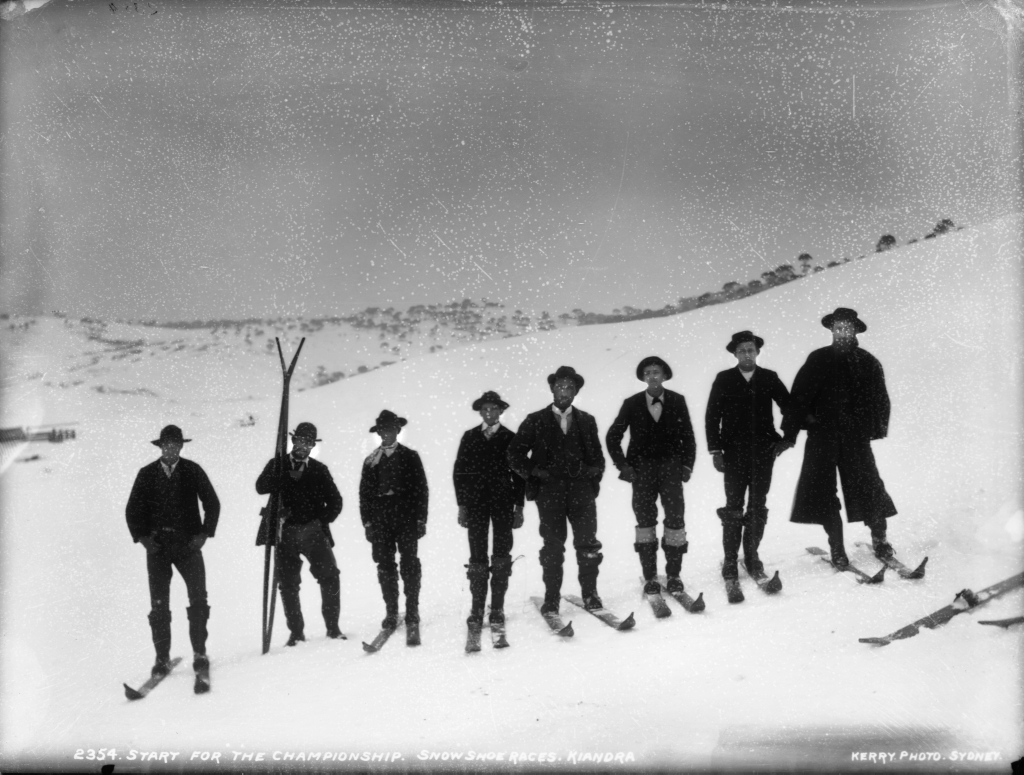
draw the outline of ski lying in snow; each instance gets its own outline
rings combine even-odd
[[[467,624],[467,639],[465,649],[466,653],[474,653],[481,651],[481,642],[482,624]]]
[[[566,625],[558,614],[541,614],[553,632],[562,637],[572,637],[574,634],[571,621]],[[543,598],[537,597],[531,597],[531,600],[540,612],[544,602]]]
[[[493,648],[506,648],[510,645],[506,637],[505,623],[491,623],[490,628],[492,643]]]
[[[916,636],[922,627],[933,629],[943,625],[959,614],[984,604],[994,598],[1024,585],[1024,573],[1020,573],[977,592],[965,589],[956,594],[953,603],[886,636],[870,638],[860,638],[859,642],[882,646],[897,640]]]
[[[978,623],[982,625],[991,625],[1001,627],[1005,629],[1017,624],[1024,623],[1024,616],[1019,616],[1010,618],[998,620],[980,620]]]
[[[740,584],[738,579],[724,579],[728,602],[731,604],[735,604],[744,602],[745,598]]]
[[[696,599],[692,598],[688,593],[683,590],[675,592],[669,591],[664,577],[659,576],[659,580],[670,596],[682,605],[687,612],[692,613],[699,613],[705,610],[705,604],[701,591]]]
[[[209,692],[211,687],[209,662],[205,662],[207,663],[196,668],[196,673],[194,683],[194,694],[204,694]]]
[[[587,611],[611,627],[620,631],[624,631],[632,629],[635,625],[635,621],[632,612],[623,621],[611,611],[603,607],[596,609],[587,609],[582,598],[574,595],[564,595],[563,599]]]
[[[777,570],[774,575],[769,579],[766,573],[762,571],[750,575],[751,577],[762,591],[769,595],[779,593],[782,589],[782,583]]]
[[[378,635],[374,639],[370,644],[363,642],[364,651],[368,653],[376,653],[381,649],[397,628],[397,624],[395,628],[382,628]],[[400,618],[398,625],[402,623]]]
[[[874,584],[881,583],[884,579],[884,574],[887,567],[885,564],[873,577],[850,562],[846,568],[837,568],[832,562],[830,558],[829,553],[818,547],[809,547],[805,550],[814,555],[820,556],[823,561],[827,563],[838,571],[843,571],[848,572],[856,576],[859,583],[868,584]]]
[[[643,593],[645,598],[650,605],[656,618],[666,618],[671,616],[672,612],[660,591],[652,594]],[[642,578],[640,579],[642,587],[648,582]]]
[[[420,646],[421,642],[419,626],[419,622],[406,621],[406,646]]]
[[[182,657],[175,657],[169,664],[168,673],[164,675],[152,676],[141,686],[137,690],[130,687],[125,683],[124,687],[127,700],[138,700],[147,696],[156,686],[160,684],[167,675],[182,661]]]
[[[919,565],[915,569],[911,569],[894,557],[888,558],[877,558],[889,568],[897,573],[903,579],[914,580],[923,578],[925,574],[925,569],[929,558],[925,557]],[[872,545],[865,542],[857,542],[857,545],[873,549]]]

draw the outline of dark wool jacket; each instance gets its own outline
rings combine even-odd
[[[718,373],[712,386],[705,414],[705,428],[708,451],[714,451],[754,443],[775,443],[782,438],[775,429],[772,407],[773,400],[784,414],[789,404],[789,392],[774,371],[756,366],[749,383],[744,377],[737,366]]]
[[[521,508],[524,503],[525,481],[511,470],[507,456],[507,450],[515,434],[502,425],[488,441],[479,425],[465,432],[460,443],[454,466],[453,477],[457,503],[461,507],[465,507],[471,515],[484,516],[497,516],[510,515],[517,507]]]
[[[661,398],[663,407],[660,420],[655,422],[648,409],[644,391],[629,397],[624,401],[616,418],[606,436],[606,444],[613,463],[620,469],[627,464],[633,465],[640,458],[655,458],[679,457],[683,465],[692,470],[696,455],[695,438],[685,398],[680,394],[664,388]],[[623,456],[621,444],[627,428],[630,432],[630,440],[627,453]]]
[[[196,462],[180,457],[176,468],[185,522],[185,530],[190,536],[205,533],[209,538],[214,536],[220,513],[220,502],[209,479],[204,471]],[[159,459],[139,469],[126,508],[126,520],[134,542],[152,533],[158,526],[156,522],[162,512],[163,504],[160,497],[162,483],[157,477],[166,478]],[[198,504],[201,500],[206,522],[200,517]]]
[[[364,526],[372,524],[387,513],[391,515],[400,514],[407,523],[427,522],[429,492],[424,467],[417,452],[399,443],[387,464],[387,468],[383,475],[386,481],[382,483],[382,470],[383,460],[375,467],[371,467],[372,453],[363,463],[359,491],[361,520]],[[394,495],[386,495],[381,492],[383,483],[393,491]]]
[[[533,501],[543,482],[530,474],[534,467],[547,470],[557,477],[561,475],[568,469],[569,477],[573,476],[573,469],[595,467],[600,470],[593,475],[582,471],[582,477],[590,480],[597,498],[605,467],[605,460],[598,433],[596,421],[593,416],[573,406],[570,433],[577,433],[583,453],[579,461],[567,460],[564,451],[566,437],[549,404],[543,409],[528,415],[520,426],[508,449],[507,455],[511,467],[527,484],[526,498]]]
[[[786,440],[795,442],[801,428],[815,434],[853,434],[868,440],[886,438],[890,414],[890,404],[881,363],[872,355],[856,345],[845,351],[832,346],[821,348],[812,352],[798,372],[794,381],[789,406],[783,419],[782,428]],[[815,423],[808,424],[807,416],[814,416]]]
[[[320,521],[331,545],[335,545],[328,525],[336,519],[343,507],[343,500],[326,465],[312,458],[307,458],[306,469],[299,479],[292,479],[289,472],[290,460],[286,457],[281,478],[274,477],[275,459],[269,460],[256,482],[256,490],[259,494],[280,493],[282,504],[290,513],[286,524],[299,525],[315,521]],[[257,545],[266,544],[269,513],[264,513],[257,538]]]

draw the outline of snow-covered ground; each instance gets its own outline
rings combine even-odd
[[[941,628],[879,649],[858,642],[859,637],[885,634],[952,601],[965,586],[976,590],[1020,571],[1024,516],[1021,509],[1021,216],[1015,216],[867,258],[741,301],[656,320],[567,329],[445,350],[292,396],[291,423],[314,421],[324,441],[315,452],[331,469],[347,503],[334,529],[341,572],[343,643],[323,638],[317,584],[304,572],[303,599],[309,642],[288,650],[280,613],[270,654],[259,655],[263,553],[253,545],[261,504],[253,481],[273,449],[278,399],[242,399],[244,383],[219,390],[232,400],[208,401],[206,388],[245,378],[244,370],[218,369],[216,360],[193,361],[151,372],[117,392],[8,381],[3,408],[8,424],[78,421],[75,441],[27,447],[40,460],[13,463],[2,476],[0,768],[98,768],[97,751],[115,748],[117,769],[166,768],[141,752],[174,753],[174,769],[208,766],[251,770],[300,768],[467,769],[470,754],[493,754],[495,770],[591,768],[598,753],[607,768],[670,768],[879,769],[867,754],[893,754],[897,766],[1003,771],[1022,754],[1021,631],[982,627],[976,621],[1021,614],[1022,592],[1014,592]],[[507,605],[510,649],[464,654],[467,539],[457,523],[450,472],[460,434],[480,421],[469,404],[486,389],[497,389],[512,405],[502,420],[511,428],[550,400],[545,377],[561,364],[574,365],[588,380],[576,403],[596,415],[603,437],[623,398],[643,388],[633,375],[637,361],[655,352],[676,371],[668,387],[685,394],[698,436],[699,462],[685,491],[690,548],[682,574],[689,590],[704,592],[707,612],[656,621],[639,595],[629,486],[607,475],[597,506],[605,559],[598,584],[607,606],[637,616],[636,630],[621,634],[565,604],[576,638],[554,638],[528,600],[541,592],[536,509],[528,504]],[[788,513],[804,442],[777,462],[762,557],[785,581],[782,594],[768,598],[745,580],[746,603],[727,605],[720,580],[722,483],[703,446],[703,412],[714,373],[735,363],[723,347],[733,331],[751,328],[767,340],[759,360],[789,383],[808,352],[830,341],[818,320],[837,306],[855,307],[870,327],[860,342],[883,362],[894,407],[889,438],[874,445],[879,467],[899,511],[889,535],[905,562],[930,557],[926,579],[862,587],[804,551],[826,540],[820,528],[789,524]],[[186,666],[143,702],[127,703],[120,684],[142,682],[152,661],[144,550],[131,542],[122,513],[136,470],[156,456],[149,440],[172,421],[194,440],[184,452],[207,470],[224,504],[218,534],[204,549],[208,574],[213,692],[197,698]],[[424,569],[422,647],[410,650],[399,633],[378,655],[365,655],[359,643],[375,635],[384,609],[356,510],[360,461],[376,444],[368,429],[385,406],[410,419],[400,441],[422,453],[431,487],[430,529],[420,548]],[[44,359],[67,348],[66,327],[42,320],[13,357]],[[175,652],[189,658],[184,588],[176,575],[172,591]],[[865,527],[846,531],[851,559],[874,570]],[[570,550],[564,592],[576,591]],[[362,755],[400,755],[398,761],[363,761]],[[959,754],[992,754],[988,762],[956,759]]]

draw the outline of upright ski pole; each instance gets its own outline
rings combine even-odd
[[[267,528],[265,552],[262,621],[262,654],[269,652],[275,610],[278,579],[275,547],[280,543],[282,526],[281,513],[283,506],[281,492],[272,492],[264,512],[267,519]],[[280,340],[276,338],[283,378],[283,388],[275,451],[274,474],[277,483],[281,480],[287,449],[289,399],[290,380],[305,339],[301,340],[289,366],[286,367]]]

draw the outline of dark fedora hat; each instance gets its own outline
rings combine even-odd
[[[376,420],[374,426],[370,428],[370,432],[376,432],[380,429],[389,428],[402,428],[409,422],[404,418],[399,417],[394,413],[386,409],[381,411]]]
[[[472,407],[473,411],[480,411],[483,404],[490,403],[497,405],[503,411],[509,408],[509,404],[501,399],[500,395],[494,391],[485,391],[482,396],[473,402]]]
[[[761,337],[754,335],[750,330],[744,330],[733,334],[731,340],[726,346],[727,351],[734,354],[737,347],[741,344],[747,342],[753,342],[759,351],[764,345],[764,341]]]
[[[831,329],[834,323],[840,321],[849,321],[853,322],[857,333],[864,333],[867,329],[866,324],[860,320],[856,311],[852,309],[839,307],[834,312],[823,317],[821,323],[826,328]]]
[[[297,425],[295,430],[289,434],[294,438],[300,438],[315,442],[319,442],[322,440],[317,437],[317,429],[314,424],[307,422],[302,422]]]
[[[575,383],[577,392],[584,386],[584,380],[583,376],[578,374],[572,366],[560,366],[555,373],[547,375],[547,380],[549,387],[553,387],[555,382],[561,379],[572,379]]]
[[[644,358],[638,365],[636,371],[637,380],[644,381],[643,374],[645,367],[652,365],[659,365],[665,374],[664,380],[668,380],[672,378],[673,374],[671,367],[660,357],[652,355]]]
[[[153,445],[160,446],[165,442],[170,441],[182,443],[190,442],[192,440],[184,438],[182,431],[177,425],[166,425],[160,432],[159,439],[150,441]]]

